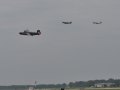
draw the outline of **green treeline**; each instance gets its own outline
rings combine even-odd
[[[16,87],[16,89],[19,88],[26,88],[33,87],[37,89],[37,88],[41,89],[39,88],[73,88],[86,87],[93,87],[95,84],[100,83],[114,83],[114,87],[120,87],[120,79],[111,79],[113,78],[106,80],[104,79],[100,80],[96,80],[82,81],[71,82],[68,84],[65,83],[61,84],[45,84],[31,85],[19,85],[5,86],[0,86],[0,89],[5,88],[10,88],[8,89],[13,88],[15,89]]]
[[[120,79],[113,79],[111,78],[107,80],[104,79],[100,80],[96,80],[82,81],[71,82],[67,85],[70,87],[92,87],[96,84],[101,83],[114,83],[114,87],[119,87],[120,85]]]
[[[119,87],[120,85],[120,79],[113,79],[111,78],[107,80],[104,79],[100,80],[96,80],[82,81],[71,82],[68,84],[65,83],[61,84],[50,84],[46,85],[46,84],[41,85],[37,85],[36,88],[64,88],[68,87],[71,88],[84,87],[91,87],[98,83],[114,83],[114,87]]]

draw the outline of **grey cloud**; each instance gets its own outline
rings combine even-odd
[[[26,0],[22,1],[18,0],[2,0],[0,4],[0,25],[1,23],[0,32],[0,59],[1,57],[0,64],[0,70],[1,74],[0,79],[0,85],[15,84],[33,84],[36,79],[40,83],[60,83],[74,81],[82,80],[114,78],[120,78],[119,69],[119,56],[120,50],[119,46],[120,46],[119,40],[120,36],[119,25],[119,18],[120,14],[119,10],[120,4],[119,6],[120,1],[118,0],[73,0]],[[17,33],[27,28],[33,31],[39,28],[42,32],[42,36],[33,37],[21,36]],[[70,25],[65,25],[60,22],[65,21],[63,20],[67,21],[71,20],[73,23]],[[100,25],[95,25],[91,23],[94,21],[99,21],[99,20],[104,22]]]

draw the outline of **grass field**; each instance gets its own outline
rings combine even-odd
[[[120,90],[120,86],[119,88],[75,88],[73,89],[74,88],[64,89],[67,90]]]
[[[84,88],[84,90],[120,90],[120,86],[119,88]]]
[[[120,86],[119,88],[65,88],[65,90],[120,90]],[[50,88],[52,89],[37,89],[40,90],[61,90],[57,88],[58,89],[54,88]]]

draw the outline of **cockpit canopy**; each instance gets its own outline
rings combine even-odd
[[[26,33],[30,31],[27,29],[23,31]]]

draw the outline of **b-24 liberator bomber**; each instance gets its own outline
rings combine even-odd
[[[29,35],[30,36],[41,35],[41,31],[39,30],[36,31],[38,32],[32,32],[28,30],[24,30],[23,32],[19,32],[20,35]]]

